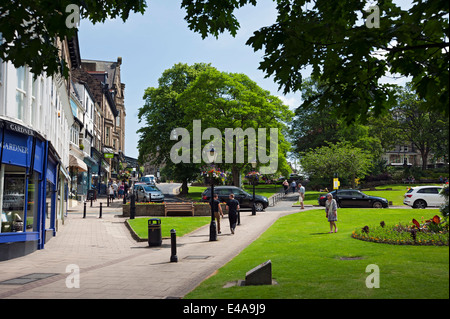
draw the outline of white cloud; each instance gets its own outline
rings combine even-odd
[[[299,105],[300,103],[297,99],[297,98],[293,96],[291,97],[282,96],[278,95],[277,97],[281,99],[280,100],[292,110],[296,109]]]

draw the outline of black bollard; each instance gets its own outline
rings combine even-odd
[[[108,194],[107,199],[107,207],[109,207],[109,201],[110,197]]]
[[[102,203],[100,203],[100,207],[99,218],[102,218]]]
[[[131,194],[130,203],[130,219],[134,219],[135,217],[136,210],[135,199],[135,194],[133,193]]]
[[[175,229],[171,229],[170,234],[171,232],[171,253],[170,262],[178,262],[178,259],[176,253],[177,248],[176,247],[176,233]]]
[[[237,225],[238,225],[242,224],[240,222],[240,210],[238,210],[237,213]]]
[[[93,201],[92,196],[90,202],[90,207],[94,206],[93,205]]]
[[[86,202],[84,202],[83,219],[84,218],[86,218]]]

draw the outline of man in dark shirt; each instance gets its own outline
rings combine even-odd
[[[239,202],[235,199],[234,198],[234,194],[230,194],[229,196],[229,200],[226,207],[228,211],[228,213],[230,224],[231,233],[234,234],[237,221],[237,214],[240,209]]]
[[[220,206],[220,202],[218,198],[218,194],[214,194],[213,206],[213,210],[215,217],[215,218],[217,221],[217,228],[218,234],[221,234],[220,221],[220,216],[224,216],[222,211],[222,207]]]

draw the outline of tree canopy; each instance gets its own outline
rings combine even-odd
[[[350,122],[356,119],[365,119],[370,112],[378,115],[393,106],[395,101],[393,88],[382,81],[384,77],[394,74],[412,78],[412,87],[424,102],[427,109],[440,111],[448,117],[449,109],[449,26],[448,22],[449,2],[444,0],[415,1],[409,9],[403,9],[391,0],[381,0],[377,2],[377,13],[367,9],[367,0],[345,0],[339,1],[317,0],[312,1],[300,0],[277,0],[278,15],[276,23],[256,31],[247,42],[255,51],[261,50],[265,53],[259,67],[269,76],[273,75],[280,88],[286,93],[301,90],[303,82],[302,70],[312,68],[312,77],[320,79],[324,86],[321,93],[304,102],[302,107],[306,108],[313,102],[318,102],[326,107],[333,103],[340,103],[341,107],[340,115]],[[237,9],[247,4],[256,5],[256,0],[225,1],[217,2],[199,0],[183,0],[182,5],[187,11],[186,19],[191,29],[201,34],[203,38],[210,34],[216,36],[225,31],[235,35],[239,27],[239,23],[233,13]],[[379,24],[370,26],[365,23],[374,14],[379,14]]]
[[[139,117],[146,125],[137,131],[140,135],[139,146],[139,161],[146,161],[146,156],[151,155],[152,163],[172,163],[171,152],[178,142],[172,138],[173,130],[184,130],[193,138],[189,138],[188,163],[180,162],[175,164],[198,173],[200,165],[209,164],[204,161],[202,156],[195,161],[195,144],[200,145],[202,150],[212,142],[221,141],[215,145],[221,157],[217,162],[221,169],[233,171],[233,184],[238,184],[241,170],[253,159],[260,163],[260,156],[248,160],[249,150],[252,147],[259,150],[263,142],[266,146],[265,151],[269,148],[270,136],[267,132],[266,136],[260,137],[257,130],[263,128],[267,129],[276,128],[278,142],[275,156],[278,166],[274,169],[286,173],[290,173],[286,158],[290,145],[284,138],[284,134],[287,128],[286,123],[290,121],[293,115],[289,108],[282,103],[280,99],[263,90],[244,74],[222,72],[208,65],[198,64],[191,66],[184,64],[178,64],[163,73],[157,88],[148,88],[144,94],[145,104],[139,111]],[[238,160],[237,147],[227,148],[227,129],[235,133],[241,130],[244,136],[248,129],[254,129],[256,134],[255,140],[245,139],[235,142],[247,156],[243,161]],[[214,128],[219,136],[217,140],[206,133],[207,128]],[[194,131],[194,122],[200,121],[202,126],[198,136]],[[225,156],[231,155],[231,161],[225,160]],[[233,144],[236,136],[232,136]]]
[[[130,12],[137,12],[144,13],[146,6],[145,0],[127,0],[123,1],[107,0],[60,0],[56,1],[42,0],[23,0],[17,1],[3,1],[0,5],[0,34],[4,41],[0,45],[0,58],[5,61],[10,61],[17,67],[28,65],[34,74],[40,74],[45,71],[50,75],[59,72],[64,75],[68,75],[67,63],[59,58],[58,50],[55,45],[57,39],[71,38],[76,34],[77,28],[74,23],[79,18],[85,18],[94,23],[103,22],[108,18],[115,18],[120,17],[124,22],[128,19]]]

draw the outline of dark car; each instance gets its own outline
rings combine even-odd
[[[248,193],[240,188],[233,186],[215,186],[214,189],[214,193],[217,193],[220,201],[227,203],[229,199],[229,195],[233,193],[236,200],[238,200],[241,208],[251,208],[253,203],[253,196]],[[257,211],[261,211],[265,209],[269,203],[267,197],[259,195],[255,195],[255,208]],[[210,202],[210,197],[211,189],[207,188],[202,194],[202,201],[206,202]]]
[[[358,190],[349,189],[334,191],[330,192],[336,200],[339,207],[346,208],[389,208],[388,200],[384,198],[380,197],[373,196],[367,195]],[[319,205],[324,206],[327,199],[325,194],[318,198]]]

